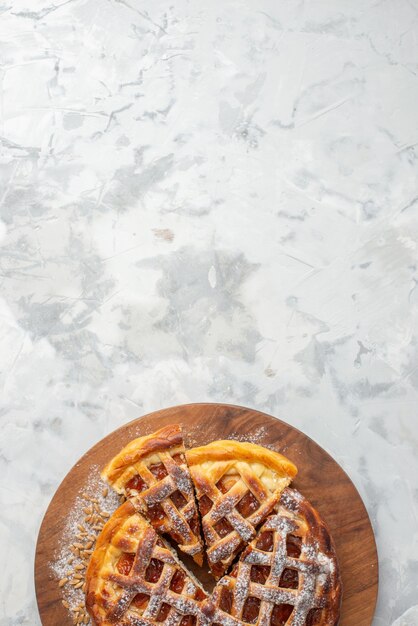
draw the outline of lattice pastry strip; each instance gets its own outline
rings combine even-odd
[[[88,610],[98,626],[117,624],[121,626],[149,626],[160,623],[170,626],[194,626],[202,623],[201,602],[207,596],[198,583],[178,561],[174,554],[141,515],[134,508],[131,502],[127,502],[118,509],[106,524],[98,540],[87,571],[86,580],[87,585],[86,604]]]
[[[230,575],[225,576],[218,584],[204,609],[212,623],[227,626],[240,626],[244,624],[255,624],[265,626],[334,626],[338,620],[341,597],[341,585],[335,552],[328,531],[315,510],[297,491],[286,489],[283,493],[276,513],[267,519],[257,536],[244,551]]]
[[[185,456],[185,450],[179,425],[168,426],[153,434],[133,440],[107,465],[102,474],[103,478],[109,482],[116,491],[131,499],[135,507],[144,514],[158,532],[169,534],[179,545],[180,549],[194,558],[198,564],[202,564],[203,556],[203,543],[200,536],[200,528],[193,487]]]
[[[193,495],[193,490],[188,471],[175,463],[170,455],[166,453],[157,453],[158,461],[157,468],[163,466],[167,472],[165,476],[158,478],[150,471],[144,462],[139,462],[132,466],[136,471],[134,485],[139,483],[137,477],[141,478],[146,488],[141,492],[134,488],[127,488],[128,495],[138,494],[133,502],[137,503],[139,507],[147,513],[149,510],[151,519],[154,509],[159,505],[165,513],[165,517],[157,512],[153,518],[161,532],[170,532],[173,528],[186,538],[188,545],[193,539],[193,534],[188,522],[196,513]],[[188,497],[188,502],[184,497],[184,504],[177,492]],[[170,499],[176,494],[176,504]],[[165,473],[159,468],[160,476]],[[200,544],[197,544],[196,548],[200,548]]]
[[[257,445],[232,441],[221,441],[188,451],[187,458],[199,501],[203,530],[206,541],[208,562],[214,575],[219,578],[232,562],[241,547],[253,538],[257,527],[266,517],[278,502],[282,491],[296,473],[294,465],[283,456]]]

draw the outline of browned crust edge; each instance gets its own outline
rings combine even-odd
[[[333,561],[334,568],[331,572],[331,580],[327,598],[330,606],[323,608],[322,619],[317,626],[337,626],[339,621],[342,595],[342,586],[338,561],[334,544],[327,527],[317,511],[306,498],[295,489],[285,488],[278,504],[282,506],[287,510],[294,512],[297,517],[304,518],[309,526],[309,534],[317,543],[320,551]],[[218,615],[214,620],[216,608],[216,591],[223,587],[222,579],[217,584],[212,593],[204,603],[202,609],[209,622],[222,622]],[[240,553],[239,560],[243,559],[251,550],[258,537],[262,533],[269,518],[274,517],[275,511],[265,521],[259,529],[255,538]],[[230,575],[226,574],[225,579]]]
[[[111,484],[124,472],[127,467],[134,464],[139,460],[151,454],[177,447],[184,445],[181,428],[179,424],[173,424],[164,427],[152,434],[137,438],[129,442],[106,466],[102,472],[102,478]]]
[[[87,611],[93,619],[94,624],[106,626],[107,621],[102,615],[100,609],[100,597],[97,596],[97,591],[100,574],[105,558],[107,549],[113,538],[125,521],[134,514],[138,514],[134,507],[130,501],[125,501],[113,514],[103,528],[96,541],[96,545],[88,566],[86,573],[86,583],[85,602]],[[145,520],[143,524],[148,524]]]
[[[306,519],[309,529],[309,535],[317,542],[319,550],[329,558],[331,559],[334,565],[334,569],[331,573],[331,582],[328,596],[329,606],[324,609],[325,616],[321,623],[325,626],[337,626],[339,620],[343,591],[339,564],[334,542],[330,533],[327,525],[318,512],[308,500],[298,490],[287,487],[282,494],[279,503],[289,510],[293,510],[298,515]],[[291,503],[295,504],[294,509]],[[284,500],[288,501],[284,505]]]
[[[281,454],[257,444],[232,440],[218,440],[210,443],[204,446],[194,448],[186,451],[186,456],[189,467],[209,461],[237,461],[241,460],[251,462],[258,462],[276,471],[280,474],[285,474],[293,478],[297,473],[297,468],[288,458]]]

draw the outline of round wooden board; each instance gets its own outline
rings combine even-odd
[[[251,441],[271,447],[283,453],[297,465],[299,472],[293,484],[312,502],[326,522],[335,541],[343,582],[343,597],[340,626],[370,626],[375,608],[378,586],[378,562],[373,530],[365,507],[355,487],[347,475],[331,456],[306,435],[289,425],[264,413],[241,407],[219,404],[190,404],[157,411],[126,424],[103,439],[85,454],[64,479],[53,498],[42,522],[37,543],[35,562],[35,583],[38,606],[43,626],[71,626],[73,622],[69,612],[61,605],[62,593],[52,567],[54,560],[61,549],[69,513],[92,477],[92,468],[96,473],[131,439],[154,431],[166,424],[182,423],[186,447],[202,445],[214,440],[230,438]],[[206,570],[193,567],[205,586],[211,586]]]

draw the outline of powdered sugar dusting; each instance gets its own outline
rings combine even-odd
[[[310,610],[314,608],[322,608],[324,600],[323,591],[335,572],[335,560],[332,556],[321,552],[319,541],[303,533],[300,556],[288,554],[287,547],[287,536],[298,529],[301,533],[300,523],[306,527],[306,521],[302,522],[299,516],[304,498],[297,491],[288,490],[280,502],[279,511],[267,519],[260,532],[269,531],[274,533],[274,550],[267,552],[257,548],[257,540],[254,540],[240,558],[237,572],[226,576],[219,584],[228,587],[234,597],[232,608],[233,616],[239,618],[243,604],[249,596],[260,599],[263,614],[257,619],[267,624],[272,605],[288,604],[294,607],[289,622],[294,626],[304,626]],[[281,578],[287,567],[298,572],[298,587],[294,589],[281,586]],[[253,581],[250,575],[251,568],[255,565],[269,568],[265,583]],[[214,609],[213,622],[227,624],[226,613],[230,612],[223,609],[218,601]]]
[[[264,441],[268,435],[267,427],[263,426],[259,427],[246,433],[237,432],[233,432],[228,435],[228,439],[230,439],[242,442],[247,442],[261,445],[261,444],[267,447]]]
[[[268,438],[268,430],[266,426],[261,426],[250,430],[245,433],[234,431],[223,436],[218,433],[220,432],[213,432],[213,426],[209,423],[200,423],[193,426],[190,431],[184,434],[187,441],[187,447],[192,447],[204,445],[218,439],[229,439],[244,442],[249,442],[265,446],[274,450],[275,448],[264,441]]]
[[[226,439],[257,444],[269,449],[275,452],[279,452],[285,455],[288,445],[283,445],[273,444],[269,442],[269,428],[263,425],[249,430],[246,433],[234,431],[223,436],[218,432],[213,432],[210,424],[200,424],[202,423],[193,426],[191,430],[184,434],[187,441],[187,447],[191,448],[204,445],[218,439]],[[296,453],[293,449],[293,455]]]
[[[50,568],[59,585],[61,586],[63,603],[70,613],[73,619],[82,618],[82,624],[91,624],[85,611],[84,594],[84,579],[86,564],[94,547],[96,539],[104,523],[121,503],[119,497],[114,491],[109,491],[107,485],[100,479],[100,470],[98,466],[92,466],[89,478],[80,488],[72,507],[68,509],[67,518],[60,540],[60,547],[54,556],[54,560],[50,562]]]
[[[226,517],[235,530],[241,537],[244,541],[249,542],[255,533],[254,527],[242,517],[238,514],[231,514]]]
[[[280,498],[279,505],[281,505],[285,508],[290,510],[294,512],[298,512],[300,503],[303,501],[303,497],[297,490],[286,488],[282,493]]]
[[[55,555],[55,560],[49,565],[62,590],[63,603],[75,624],[91,624],[84,605],[84,579],[87,563],[94,548],[96,539],[106,521],[120,504],[120,496],[113,492],[108,492],[107,487],[100,477],[100,469],[93,465],[88,481],[81,486],[72,507],[68,511],[66,523],[60,539],[61,546]],[[235,605],[242,605],[248,595],[250,582],[249,573],[253,564],[271,565],[272,580],[279,576],[284,567],[297,567],[303,584],[299,590],[297,601],[293,590],[260,588],[254,594],[265,602],[295,604],[295,609],[292,615],[292,626],[302,626],[310,609],[314,604],[316,582],[322,587],[335,568],[332,559],[320,553],[316,543],[305,543],[302,547],[300,560],[289,559],[286,555],[285,545],[286,535],[295,529],[294,514],[298,513],[303,497],[295,490],[286,489],[283,493],[276,514],[268,518],[265,527],[280,534],[282,547],[275,554],[279,567],[270,561],[272,555],[253,549],[240,563],[240,570],[248,572],[244,577],[238,576],[233,585]],[[215,517],[226,517],[238,534],[248,542],[256,531],[244,520],[230,514],[235,504],[231,495],[225,498]],[[171,506],[165,512],[170,521],[171,528],[181,534],[187,534],[188,520],[194,508],[184,507],[181,514]],[[266,427],[262,426],[244,435],[236,432],[229,434],[230,439],[265,445],[264,440],[267,435]],[[184,479],[179,490],[185,494],[192,489],[188,473],[183,467],[176,466]],[[182,614],[190,613],[193,603],[184,598],[178,598],[175,607]],[[212,559],[224,561],[226,557],[224,544],[211,550]],[[166,492],[158,494],[164,501],[176,487],[171,480],[165,479]],[[157,494],[149,493],[147,504],[151,505],[161,501]],[[233,551],[240,545],[240,537],[233,537]],[[230,586],[232,580],[227,577],[218,584]],[[222,614],[222,620],[225,625],[232,616]],[[187,551],[192,554],[200,549],[200,544]],[[187,584],[188,593],[194,586],[190,580]]]

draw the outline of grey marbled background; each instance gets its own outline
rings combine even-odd
[[[381,593],[374,626],[412,626],[418,624],[418,328],[418,0],[195,0],[66,0],[1,0],[0,5],[1,154],[0,304],[1,416],[0,459],[1,485],[0,626],[39,625],[32,584],[33,545],[44,510],[64,474],[87,448],[120,424],[152,409],[190,401],[220,401],[249,405],[283,418],[308,433],[342,464],[361,491],[375,527],[381,562]]]

